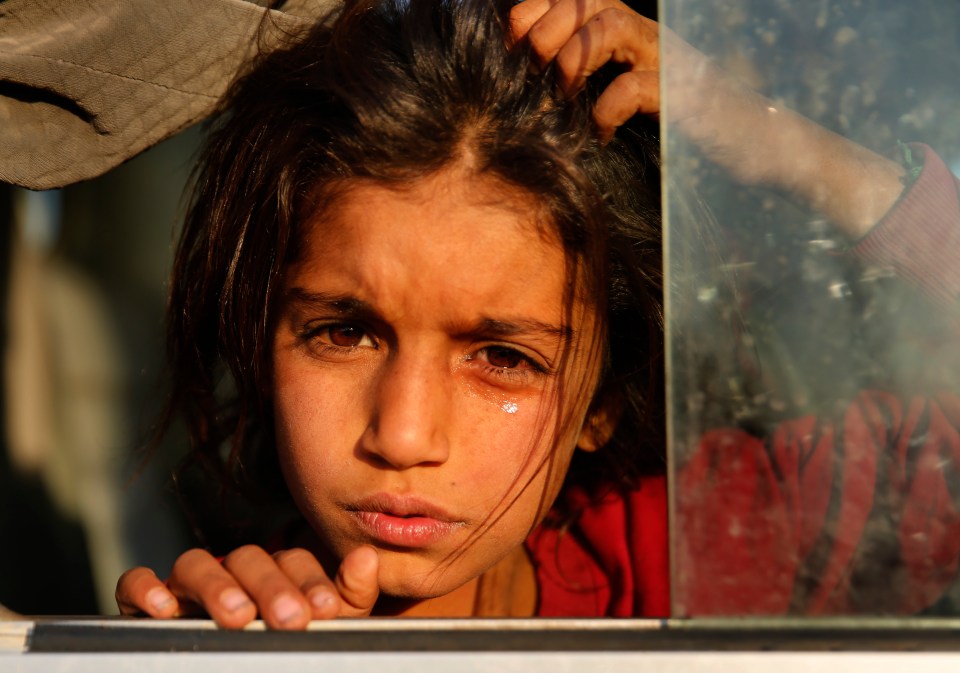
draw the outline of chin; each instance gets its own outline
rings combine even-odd
[[[404,562],[405,560],[394,558],[395,554],[381,552],[380,591],[385,595],[404,600],[421,600],[435,598],[449,594],[479,576],[481,572],[475,574],[465,573],[456,567],[456,562],[452,567],[444,563],[431,564],[426,569],[419,563]]]

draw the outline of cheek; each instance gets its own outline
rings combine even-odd
[[[311,483],[331,480],[349,459],[355,442],[351,439],[355,433],[351,432],[352,420],[356,415],[353,405],[354,398],[348,395],[330,394],[332,384],[317,377],[294,375],[281,369],[277,373],[273,399],[276,448],[285,477],[291,489],[310,489]]]
[[[466,467],[458,472],[475,485],[482,485],[487,495],[486,507],[494,511],[502,504],[528,500],[537,504],[527,504],[521,507],[531,515],[544,498],[552,501],[562,481],[574,447],[574,441],[567,438],[558,441],[555,434],[557,415],[556,403],[530,399],[518,402],[515,410],[509,408],[505,411],[500,405],[483,403],[475,398],[469,399],[457,411],[462,433],[461,455]]]

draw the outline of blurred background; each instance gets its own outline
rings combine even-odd
[[[0,604],[23,614],[116,614],[113,591],[119,574],[133,565],[150,565],[163,576],[190,540],[168,477],[182,450],[176,430],[148,456],[162,397],[162,331],[166,289],[177,219],[200,131],[195,128],[156,147],[98,179],[60,190],[32,192],[0,184],[0,236],[5,237],[0,264],[3,350],[0,463]]]

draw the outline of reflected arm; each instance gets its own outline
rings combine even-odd
[[[902,179],[905,172],[901,165],[828,130],[751,89],[718,67],[707,57],[665,29],[661,28],[663,44],[664,111],[666,121],[697,145],[707,157],[729,172],[738,181],[749,186],[763,186],[784,192],[800,203],[823,214],[852,240],[858,240],[888,213],[904,190]]]

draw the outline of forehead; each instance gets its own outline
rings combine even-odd
[[[344,286],[330,289],[362,296],[366,300],[387,305],[425,301],[436,301],[436,308],[450,311],[456,306],[484,303],[490,308],[524,303],[559,309],[566,285],[567,267],[564,252],[547,212],[535,198],[492,178],[446,171],[395,187],[367,180],[349,180],[328,191],[320,207],[306,222],[304,240],[297,259],[287,273],[287,287],[334,283]]]
[[[497,233],[526,237],[531,244],[559,246],[560,241],[549,210],[532,194],[495,177],[454,167],[421,178],[388,183],[372,179],[356,178],[337,181],[325,189],[313,213],[307,216],[305,226],[307,240],[317,236],[328,240],[340,236],[348,237],[359,234],[361,228],[387,228],[388,224],[380,221],[386,219],[408,239],[442,239],[445,233],[456,233],[461,240]]]

